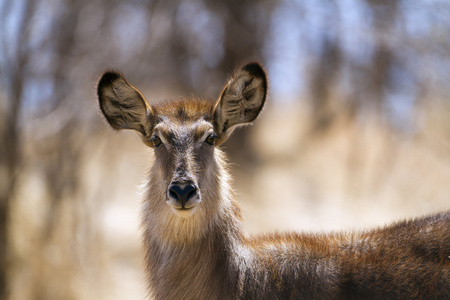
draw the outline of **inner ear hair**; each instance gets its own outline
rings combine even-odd
[[[126,81],[126,80],[121,73],[110,71],[103,74],[99,82],[97,89],[98,97],[101,110],[107,121],[115,130],[128,129],[136,130],[144,136],[148,136],[150,129],[150,124],[151,110],[141,93]]]
[[[253,122],[257,117],[264,106],[267,94],[267,79],[265,71],[260,64],[255,62],[247,64],[241,68],[225,87],[215,107],[214,116],[218,133],[226,138],[231,132],[234,126],[246,124]]]

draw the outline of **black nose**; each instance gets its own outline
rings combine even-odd
[[[182,206],[184,208],[186,202],[187,202],[197,194],[197,189],[195,185],[191,184],[186,184],[188,185],[177,183],[173,183],[169,188],[169,195],[173,198],[177,200]]]

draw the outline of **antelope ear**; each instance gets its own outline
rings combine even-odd
[[[107,121],[115,130],[128,129],[132,129],[137,131],[144,137],[150,135],[152,114],[151,109],[139,91],[129,84],[121,74],[116,72],[105,72],[99,81],[97,89],[98,98],[101,110]]]
[[[222,143],[226,140],[233,130],[235,126],[239,125],[248,124],[254,121],[262,110],[266,99],[267,91],[267,79],[265,71],[259,63],[249,63],[240,69],[237,73],[229,82],[225,87],[214,109],[214,124],[216,133],[218,136],[218,144]]]

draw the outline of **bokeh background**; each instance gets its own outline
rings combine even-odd
[[[265,110],[254,126],[238,129],[224,147],[230,158],[237,196],[243,208],[246,229],[251,233],[291,229],[309,231],[352,230],[380,226],[400,218],[412,217],[450,208],[450,4],[448,0],[319,0],[300,1],[184,0],[129,0],[0,0],[0,299],[145,299],[145,283],[139,241],[139,186],[143,181],[153,155],[132,132],[113,133],[100,116],[95,94],[96,81],[105,69],[118,69],[153,103],[183,95],[216,99],[233,70],[243,63],[256,59],[265,65],[270,77],[270,98]]]

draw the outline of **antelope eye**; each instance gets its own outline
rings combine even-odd
[[[214,145],[215,139],[218,137],[214,134],[210,134],[205,140],[206,143],[210,145]]]
[[[152,142],[154,147],[157,147],[161,145],[162,143],[161,139],[158,136],[154,136],[150,138],[151,143]]]

